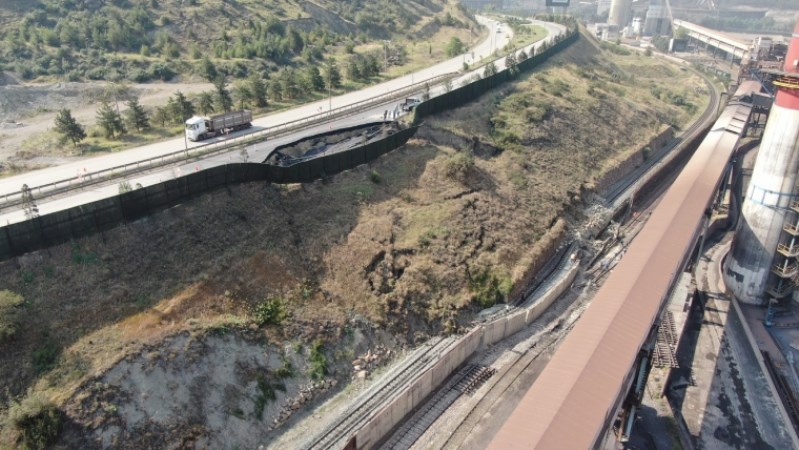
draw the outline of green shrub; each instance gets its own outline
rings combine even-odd
[[[462,182],[466,181],[466,180],[473,169],[475,165],[473,156],[469,153],[463,152],[458,152],[450,157],[446,162],[445,171],[446,177]]]
[[[491,272],[488,268],[476,272],[476,274],[469,276],[469,289],[472,293],[472,300],[484,309],[493,306],[498,303],[505,301],[512,288],[512,281],[506,277],[499,277]]]
[[[48,338],[46,342],[40,347],[34,350],[32,354],[33,362],[33,369],[36,374],[40,374],[50,370],[55,366],[62,349],[53,341]]]
[[[281,382],[270,382],[264,374],[259,374],[257,381],[258,396],[256,398],[254,404],[254,414],[257,419],[262,419],[264,409],[267,403],[276,400],[276,395],[275,390],[286,391],[285,385]]]
[[[324,378],[324,376],[328,374],[328,369],[326,356],[323,352],[323,344],[321,340],[317,339],[313,343],[310,350],[310,365],[309,376],[315,380],[320,380]]]
[[[291,378],[295,375],[295,371],[293,366],[290,360],[283,354],[281,357],[282,362],[282,366],[275,371],[275,375],[280,379]]]
[[[559,79],[555,79],[557,80],[552,80],[547,84],[543,86],[543,90],[547,93],[558,97],[562,97],[571,90],[570,89],[569,85],[565,82]]]
[[[96,252],[92,252],[88,251],[84,252],[77,243],[73,242],[71,249],[71,258],[74,263],[83,265],[86,264],[99,264],[99,259]]]
[[[10,423],[19,435],[17,443],[20,449],[43,449],[52,443],[61,431],[62,419],[60,410],[50,401],[40,394],[34,394],[27,397],[20,402],[13,402],[8,412]]]
[[[19,307],[24,303],[24,298],[20,295],[8,290],[0,290],[0,343],[12,337],[17,331]]]
[[[254,311],[255,321],[259,326],[270,325],[280,325],[285,318],[286,314],[282,299],[278,298],[270,298],[257,306]]]
[[[376,171],[372,170],[370,174],[370,179],[373,183],[378,184],[382,183],[382,178],[380,174]]]

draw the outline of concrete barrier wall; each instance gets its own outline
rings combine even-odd
[[[537,318],[570,286],[580,267],[574,264],[561,279],[532,306],[526,309],[478,326],[451,345],[447,352],[441,355],[438,361],[384,408],[373,416],[371,420],[355,434],[358,449],[372,449],[408,415],[415,409],[436,389],[442,384],[467,360],[481,347],[492,345],[520,331]]]
[[[357,448],[362,449],[372,449],[409,413],[416,407],[482,346],[491,345],[521,330],[527,322],[527,313],[523,311],[508,317],[499,318],[491,323],[476,327],[448,349],[431,368],[421,375],[412,385],[372,418],[368,423],[355,433]],[[502,71],[497,75],[483,79],[418,105],[415,111],[414,121],[416,122],[424,116],[459,106],[479,96],[507,80],[507,71]],[[567,47],[579,39],[579,33],[573,32],[540,54],[519,63],[519,69],[525,70],[533,68],[554,54]]]
[[[651,152],[656,152],[661,149],[672,140],[674,139],[674,129],[670,126],[665,129],[653,137],[648,143],[644,145],[614,166],[607,169],[603,175],[595,182],[595,191],[602,194],[612,185],[620,180],[626,175],[645,162],[645,151],[648,147]]]
[[[575,264],[569,269],[564,277],[563,277],[531,307],[527,311],[526,323],[530,323],[540,317],[551,305],[573,282],[579,270],[579,265]]]
[[[507,327],[506,331],[507,335],[514,334],[523,329],[527,324],[525,319],[527,314],[526,311],[521,311],[508,317],[507,322]]]
[[[368,424],[356,433],[356,442],[357,448],[369,449],[374,448],[385,435],[406,415],[412,411],[412,396],[409,395],[410,389],[408,389],[393,400],[385,407],[374,415],[370,420]]]

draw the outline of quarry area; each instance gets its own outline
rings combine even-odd
[[[597,194],[615,174],[627,172],[650,156],[649,142],[671,129],[681,130],[706,108],[708,93],[704,80],[691,70],[610,44],[604,46],[585,37],[535,70],[482,96],[478,101],[426,120],[410,143],[356,169],[312,183],[286,186],[252,183],[229,187],[110,231],[0,263],[0,285],[24,298],[14,339],[0,344],[0,403],[10,405],[3,411],[0,448],[11,447],[18,438],[8,419],[21,410],[51,401],[62,426],[55,448],[253,448],[274,446],[297,422],[330,412],[317,407],[335,395],[353,396],[397,358],[431,338],[465,331],[480,311],[508,300],[531,269],[541,267],[552,249],[591,217]]]

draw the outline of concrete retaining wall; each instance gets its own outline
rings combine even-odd
[[[479,349],[492,345],[520,331],[536,319],[571,285],[579,270],[579,265],[575,264],[532,306],[485,324],[479,325],[450,346],[434,365],[427,370],[385,407],[374,415],[370,421],[355,434],[357,449],[372,449],[408,415],[421,405],[428,396],[443,383],[468,359]]]
[[[595,183],[595,192],[603,193],[611,186],[645,162],[645,151],[648,147],[650,152],[654,153],[660,150],[672,140],[674,139],[674,129],[669,126],[655,136],[646,144],[631,154],[624,160],[620,162],[615,166],[608,169]]]

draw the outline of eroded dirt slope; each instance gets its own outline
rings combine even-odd
[[[540,247],[567,234],[570,221],[581,220],[585,199],[591,196],[591,183],[617,160],[636,150],[669,123],[678,126],[690,119],[690,109],[651,88],[674,89],[675,77],[682,77],[679,95],[689,95],[690,85],[702,83],[679,70],[667,77],[634,75],[624,71],[625,64],[656,64],[643,56],[614,56],[582,41],[538,70],[466,107],[429,120],[415,140],[371,163],[323,181],[286,187],[253,183],[217,191],[149,218],[102,234],[0,264],[0,286],[25,296],[18,333],[0,346],[0,379],[4,402],[40,393],[57,405],[65,425],[58,444],[65,448],[125,442],[128,447],[244,447],[266,442],[291,425],[291,418],[311,413],[316,400],[341,389],[354,375],[367,376],[400,348],[466,325],[475,312],[505,298],[512,287],[541,258]],[[19,434],[7,423],[0,442],[10,446]],[[701,94],[687,99],[701,109]],[[263,415],[253,413],[261,403]]]

